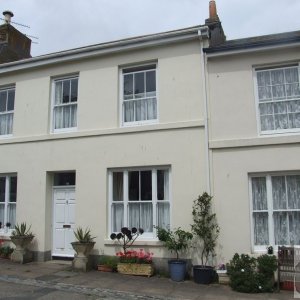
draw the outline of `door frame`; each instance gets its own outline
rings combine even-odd
[[[74,189],[75,195],[75,206],[76,204],[76,186],[74,185],[66,185],[64,186],[52,186],[52,223],[51,238],[52,236],[51,242],[52,240],[51,247],[51,257],[55,256],[60,257],[72,258],[75,256],[73,255],[67,254],[63,254],[57,255],[53,254],[54,246],[54,239],[55,213],[55,208],[54,191],[57,190],[70,189]]]

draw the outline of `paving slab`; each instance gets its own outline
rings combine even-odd
[[[229,286],[216,284],[208,285],[200,285],[188,280],[184,282],[176,283],[167,278],[155,276],[150,278],[137,276],[124,275],[116,273],[107,273],[94,270],[86,273],[74,272],[71,268],[71,262],[52,261],[41,263],[31,263],[24,265],[16,264],[6,260],[0,260],[0,286],[11,285],[16,285],[20,289],[24,288],[24,292],[27,296],[31,293],[32,298],[20,298],[20,294],[6,299],[70,299],[74,300],[79,299],[118,299],[122,300],[135,299],[149,299],[158,300],[175,299],[188,300],[237,299],[241,300],[256,299],[278,300],[289,299],[293,299],[293,293],[285,291],[279,293],[267,294],[243,294],[232,291]],[[5,300],[4,296],[7,290],[0,288],[0,298]]]

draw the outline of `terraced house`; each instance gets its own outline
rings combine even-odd
[[[55,256],[70,257],[74,255],[70,242],[74,240],[73,229],[79,226],[90,227],[97,238],[93,254],[115,254],[116,249],[109,236],[124,226],[142,227],[145,231],[136,244],[154,252],[155,257],[171,257],[157,240],[154,226],[190,228],[193,200],[205,190],[214,196],[214,206],[221,229],[216,263],[228,261],[235,252],[253,253],[265,251],[268,245],[300,244],[300,163],[297,159],[299,154],[300,126],[299,53],[300,36],[298,32],[227,41],[217,14],[214,1],[210,1],[210,15],[205,24],[185,29],[110,42],[36,57],[30,57],[30,40],[19,32],[8,22],[0,26],[0,178],[0,236],[8,239],[15,222],[27,221],[36,235],[32,249],[37,260],[48,260]],[[192,259],[197,262],[197,254]]]

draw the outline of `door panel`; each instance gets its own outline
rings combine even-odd
[[[52,256],[74,256],[74,251],[70,243],[75,240],[74,236],[75,220],[75,188],[71,187],[67,187],[65,188],[54,188],[53,193],[54,208],[53,229],[53,243]]]

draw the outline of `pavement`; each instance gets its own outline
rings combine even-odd
[[[270,294],[245,294],[232,291],[229,286],[217,284],[205,285],[200,285],[189,280],[179,283],[171,281],[169,278],[154,276],[150,278],[138,276],[123,275],[116,273],[105,273],[94,270],[84,273],[72,271],[71,262],[56,260],[45,262],[34,262],[23,265],[14,263],[8,260],[0,259],[0,299],[19,300],[36,299],[40,300],[59,299],[59,300],[68,299],[76,300],[87,299],[91,300],[102,299],[109,300],[113,299],[124,300],[140,299],[165,300],[175,299],[198,300],[198,299],[209,300],[220,299],[225,300],[263,299],[273,300],[282,299],[294,299],[294,293],[286,291]]]

